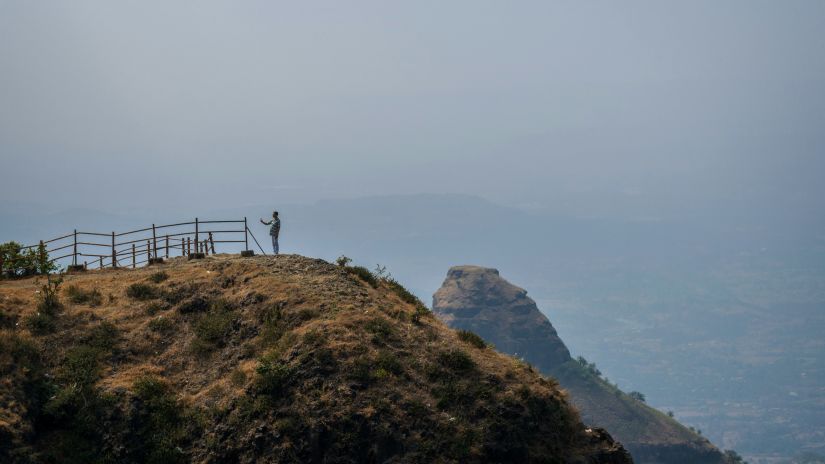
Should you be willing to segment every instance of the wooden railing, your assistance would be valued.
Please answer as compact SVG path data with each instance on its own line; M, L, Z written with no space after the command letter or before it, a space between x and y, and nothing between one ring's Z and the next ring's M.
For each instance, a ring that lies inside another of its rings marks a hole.
M262 253L266 254L248 227L247 218L240 220L211 220L203 221L195 217L194 221L163 225L153 224L149 227L118 233L87 232L75 230L71 233L53 239L40 241L39 244L21 247L25 250L44 246L50 257L49 261L56 264L66 264L72 268L79 268L134 267L174 256L207 255L216 253L216 245L243 243L244 249L249 254L249 236L253 239Z

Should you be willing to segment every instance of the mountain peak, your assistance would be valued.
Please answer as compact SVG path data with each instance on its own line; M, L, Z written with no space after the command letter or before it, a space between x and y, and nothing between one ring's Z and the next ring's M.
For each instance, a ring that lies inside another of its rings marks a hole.
M0 461L5 462L386 462L544 462L630 464L628 453L604 431L586 428L557 383L538 374L533 368L483 345L471 344L429 314L426 308L394 280L378 278L361 269L293 255L243 258L218 254L201 260L170 259L166 264L136 269L111 269L66 275L59 294L60 308L44 309L35 292L44 282L31 279L0 282L0 418Z

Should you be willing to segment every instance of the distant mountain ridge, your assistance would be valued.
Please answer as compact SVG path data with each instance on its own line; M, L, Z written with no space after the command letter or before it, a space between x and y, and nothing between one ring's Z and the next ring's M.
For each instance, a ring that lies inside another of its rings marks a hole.
M628 448L637 463L688 464L720 464L725 462L725 456L706 439L689 430L668 416L627 395L601 378L596 369L571 358L569 351L550 322L539 310L535 302L527 296L527 292L502 278L496 269L473 266L457 266L450 269L442 286L433 296L433 311L452 328L473 331L495 346L498 350L525 359L545 374L555 377L570 394L572 403L578 407L586 423L606 428Z

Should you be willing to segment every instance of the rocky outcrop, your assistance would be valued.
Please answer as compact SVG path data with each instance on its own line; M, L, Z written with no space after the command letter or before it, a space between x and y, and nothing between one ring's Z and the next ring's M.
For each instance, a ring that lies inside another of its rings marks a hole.
M529 360L537 366L549 366L560 365L570 359L570 353L547 318L539 311L534 301L528 297L526 291L504 280L496 269L473 266L457 266L450 269L444 283L434 296L434 309L442 320L452 327L472 330L493 344L499 351Z
M625 394L599 377L598 371L574 359L552 325L525 291L502 278L496 269L473 266L457 266L450 269L442 286L433 296L433 311L451 327L475 332L502 352L524 359L546 374L557 378L562 386L569 392L571 402L578 407L585 423L606 429L629 449L637 463L684 464L719 464L725 462L723 454L705 439L686 428L670 417Z

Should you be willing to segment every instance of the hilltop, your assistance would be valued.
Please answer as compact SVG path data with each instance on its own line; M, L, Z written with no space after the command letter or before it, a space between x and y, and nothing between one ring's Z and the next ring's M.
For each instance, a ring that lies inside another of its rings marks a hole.
M59 287L36 278L0 282L0 462L242 462L486 462L631 463L626 451L603 430L586 428L558 384L527 365L454 332L436 318L397 282L354 269L295 255L245 258L219 255L200 260L171 259L165 264L136 269L111 269L66 275Z
M450 269L442 286L433 296L433 311L452 328L470 330L478 334L502 352L512 354L531 363L543 373L555 377L570 394L570 400L580 411L585 423L606 428L626 446L638 463L713 464L725 462L724 455L706 439L685 427L672 418L645 404L642 399L626 394L602 378L595 366L582 359L574 359L550 322L541 312L525 290L514 285L502 278L496 269L473 266L458 266Z

